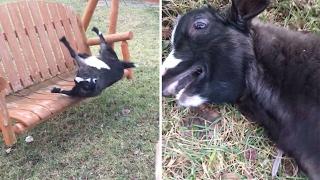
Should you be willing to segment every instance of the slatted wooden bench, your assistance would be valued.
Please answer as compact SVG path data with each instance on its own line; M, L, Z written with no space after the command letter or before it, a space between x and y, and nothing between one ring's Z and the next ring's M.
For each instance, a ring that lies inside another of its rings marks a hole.
M75 63L64 46L59 41L59 37L66 36L72 47L76 48L79 52L91 54L89 46L98 44L98 39L87 39L85 33L98 1L99 0L90 0L87 5L82 21L77 14L70 8L58 3L39 1L24 1L0 5L0 109L0 129L2 133L5 144L10 146L16 143L16 134L21 134L45 120L64 110L68 107L82 100L79 98L73 98L59 94L49 93L53 86L59 86L64 89L71 89L74 84ZM123 59L129 61L129 53L127 40L132 38L131 32L106 35L107 41L112 42L122 41L121 47L123 55ZM112 0L111 13L109 32L115 33L119 2L118 0ZM132 77L132 70L125 71L125 75L128 79Z

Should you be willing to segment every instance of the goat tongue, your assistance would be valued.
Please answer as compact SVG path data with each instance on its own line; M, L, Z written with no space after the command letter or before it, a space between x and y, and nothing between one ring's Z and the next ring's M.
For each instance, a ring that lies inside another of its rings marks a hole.
M283 151L279 149L277 151L277 155L273 163L272 172L272 178L273 180L275 176L276 176L280 166L282 157L283 155Z

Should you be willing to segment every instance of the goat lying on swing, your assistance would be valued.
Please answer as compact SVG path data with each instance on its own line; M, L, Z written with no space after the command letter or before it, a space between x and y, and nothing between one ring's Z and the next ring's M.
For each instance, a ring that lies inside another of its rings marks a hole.
M131 68L135 67L134 63L128 62L120 61L112 47L108 45L101 32L95 26L91 29L99 36L100 42L100 50L98 56L91 56L87 54L83 54L77 53L73 50L66 38L63 36L60 40L66 47L69 50L71 57L75 59L78 65L78 69L74 80L76 85L70 90L63 90L55 86L51 91L53 93L60 93L75 97L93 97L98 95L106 88L110 86L121 79L124 73L124 69Z

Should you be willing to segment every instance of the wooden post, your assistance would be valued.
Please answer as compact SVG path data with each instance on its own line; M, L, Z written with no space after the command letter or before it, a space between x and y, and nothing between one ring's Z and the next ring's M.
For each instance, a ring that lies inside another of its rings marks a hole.
M109 24L109 32L107 33L111 34L114 34L116 31L118 16L119 4L119 0L112 0L111 5L110 15ZM111 46L114 47L113 44L114 43L110 43Z
M130 55L127 41L122 41L121 45L121 49L123 57L123 61L128 62L130 62ZM127 78L128 79L132 79L133 77L133 72L131 68L126 70L128 70L129 71L125 74Z
M86 31L88 27L91 20L93 14L98 2L98 0L89 0L85 9L84 13L82 17L82 24L85 31Z
M17 142L16 137L12 127L12 121L10 121L6 105L5 98L5 91L4 91L7 85L7 81L0 77L0 129L1 129L4 141L7 146L11 146Z
M86 45L85 49L81 49L81 51L83 51L90 55L91 55L91 51L89 45L87 44L87 40L88 41L86 36L84 27L81 26L81 22L79 22L80 20L77 16L78 27L80 31L82 37L82 41L85 41L81 43L85 44L86 44Z
M130 40L133 38L133 34L130 30L129 32L120 33L112 34L104 36L105 40L110 44L114 42ZM90 46L96 45L100 44L100 39L98 38L91 38L87 40L87 44Z

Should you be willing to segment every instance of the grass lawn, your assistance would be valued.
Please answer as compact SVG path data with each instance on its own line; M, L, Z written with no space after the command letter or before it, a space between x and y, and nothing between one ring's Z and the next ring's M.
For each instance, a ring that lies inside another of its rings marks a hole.
M14 151L9 154L5 153L2 139L0 143L2 149L0 153L0 179L154 179L155 145L158 138L159 100L159 77L158 73L159 47L159 22L158 7L146 5L138 1L121 1L117 32L133 31L135 37L129 43L132 60L140 65L135 70L133 80L124 80L105 90L101 96L87 100L40 125L20 137ZM89 29L94 25L105 32L108 22L107 16L109 7L100 5L96 10ZM81 15L86 3L86 0L57 0L72 6ZM24 140L27 135L31 135L35 140L30 144L26 144ZM87 32L90 37L95 35L91 32ZM0 0L0 2L8 2L13 0ZM120 44L116 44L118 53ZM98 52L96 47L93 52Z
M178 107L172 98L163 98L163 129L162 133L163 137L163 173L164 179L271 179L271 174L272 164L276 154L276 150L274 145L265 135L264 129L250 122L237 111L236 107L228 105L214 106L216 105L206 106L195 109L189 109ZM295 1L287 0L274 0L273 4L259 17L263 20L296 30L305 31L320 32L320 0ZM163 28L163 58L165 58L170 50L168 36L171 29L173 21L178 14L182 14L190 9L203 6L205 1L199 1L185 0L181 1L165 0L163 6L163 20L162 24ZM291 159L285 156L276 179L306 179L305 175L299 172L295 162ZM208 2L216 7L224 7L230 1L226 0L209 0Z

